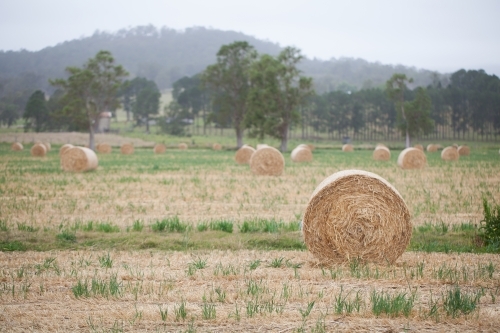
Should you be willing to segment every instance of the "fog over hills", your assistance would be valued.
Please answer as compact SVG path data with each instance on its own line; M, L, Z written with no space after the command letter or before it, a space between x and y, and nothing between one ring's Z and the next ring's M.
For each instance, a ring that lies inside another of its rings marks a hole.
M158 29L151 25L119 30L113 33L96 31L92 36L64 42L35 52L25 51L0 51L0 83L5 87L15 81L28 81L36 89L42 89L48 92L53 91L47 80L66 76L64 70L68 66L80 66L100 50L109 50L119 64L123 65L132 77L141 76L155 81L161 89L170 88L175 81L184 76L192 76L202 71L216 60L216 53L222 45L241 40L249 42L259 53L278 54L282 48L287 46L258 39L240 32L226 31L197 27L179 31L165 27ZM436 80L446 84L449 75L416 68L389 64L371 63L362 59L348 58L332 59L327 61L315 59L304 59L300 65L304 75L313 77L317 93L336 90L356 90L382 86L395 72L404 73L415 80L414 86L426 86Z

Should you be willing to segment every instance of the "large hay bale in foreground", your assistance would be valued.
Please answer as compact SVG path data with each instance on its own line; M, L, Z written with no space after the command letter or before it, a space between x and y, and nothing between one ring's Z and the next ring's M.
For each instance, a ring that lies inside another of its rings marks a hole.
M268 146L256 150L252 155L249 162L252 173L256 175L263 175L278 176L283 173L285 163L284 158L280 151L273 147Z
M441 159L447 161L455 161L459 159L459 155L458 151L455 147L451 146L444 148L441 153Z
M420 144L416 144L415 143L414 148L420 149L418 150L424 151L424 147Z
M311 196L303 220L303 229L304 239L309 251L323 263L338 263L353 260L359 260L363 262L384 263L394 263L405 250L411 238L412 230L409 210L403 199L397 190L383 178L373 173L360 170L345 170L331 175L320 183Z
M83 172L96 169L98 165L98 160L97 156L94 151L88 148L82 147L74 147L67 150L61 157L61 166L64 171L75 172Z
M122 154L129 155L134 153L134 147L133 145L129 143L126 143L122 145L120 149L121 153Z
M155 145L153 150L155 154L161 154L166 152L166 146L163 144L157 144Z
M429 144L426 149L428 153L429 152L437 152L438 150L438 145L434 144Z
M404 169L420 169L425 167L427 163L427 160L424 152L416 148L411 147L405 149L399 154L397 162L398 166Z
M16 142L11 145L11 150L14 151L20 151L24 149L23 145L21 143L17 142Z
M387 147L383 146L377 146L374 150L372 156L374 160L381 161L386 161L390 160L391 156L390 150Z
M298 145L291 153L291 158L293 162L311 162L313 159L312 151L310 149L307 145Z
M214 150L218 150L218 151L222 149L222 147L219 143L215 143L212 145L212 149Z
M240 164L249 164L250 159L252 155L256 150L252 147L247 145L243 145L240 149L238 149L235 155L235 159L236 163Z
M463 146L459 146L458 148L458 152L460 156L469 156L470 154L470 148L468 146L464 145Z
M72 144L65 144L62 146L61 147L59 151L59 155L62 156L65 152L74 147Z
M344 144L342 147L342 151L345 152L352 152L354 148L353 147L351 144Z
M178 145L178 149L182 150L186 150L188 149L188 145L185 143L181 143Z
M47 151L47 149L45 145L41 143L37 143L33 145L30 151L31 155L37 157L43 157L46 155Z
M109 144L105 143L101 143L96 146L97 153L98 152L104 154L108 154L112 152L112 146Z

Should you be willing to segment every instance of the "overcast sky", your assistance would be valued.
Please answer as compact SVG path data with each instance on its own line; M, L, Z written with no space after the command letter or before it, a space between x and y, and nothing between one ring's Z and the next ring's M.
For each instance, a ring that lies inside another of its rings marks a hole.
M37 0L0 0L0 51L25 49L34 51L69 40L92 35L96 30L114 32L123 28L152 24L159 28L164 26L180 30L194 26L236 31L285 46L296 46L309 58L329 59L343 57L352 57L385 64L399 64L443 72L453 72L459 69L484 69L487 73L500 75L500 0L270 0Z

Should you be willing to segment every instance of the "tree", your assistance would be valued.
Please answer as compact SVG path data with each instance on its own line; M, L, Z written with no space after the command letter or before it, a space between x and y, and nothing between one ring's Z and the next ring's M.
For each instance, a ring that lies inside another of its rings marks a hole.
M76 67L67 67L66 70L69 74L69 78L65 80L61 79L50 81L52 85L62 88L65 94L63 98L65 103L64 112L69 115L76 121L84 121L87 123L89 132L89 147L94 150L95 146L94 138L94 134L98 125L99 115L105 111L113 110L119 106L117 93L122 83L122 79L128 75L128 74L121 65L115 65L115 61L109 51L99 51L94 58L89 59L82 68Z
M262 137L267 134L281 140L280 149L283 153L287 150L287 146L289 130L292 125L298 123L300 119L299 107L304 105L309 96L313 94L311 78L301 76L297 65L303 57L298 49L291 47L287 47L275 58L269 55L264 55L251 67L251 89L249 95L249 112L246 118L246 125L252 129L252 134Z
M14 104L8 103L4 103L0 100L0 123L6 125L9 127L13 125L19 117L18 109L16 105Z
M122 90L121 93L123 95L124 105L132 111L137 124L145 123L147 132L149 133L149 116L151 115L158 114L161 94L155 82L145 78L137 77L130 81L126 81Z
M209 119L206 114L208 105L207 104L209 98L208 93L202 86L200 76L199 74L192 77L186 76L174 82L173 87L172 95L179 105L181 107L190 114L194 122L200 111L203 111L202 117L203 119L203 135L206 135L206 126L209 121Z
M414 100L410 102L406 102L405 110L406 114L406 126L400 127L401 131L406 131L410 137L416 136L422 133L424 134L428 134L432 132L434 128L434 122L431 116L432 103L430 98L422 87L418 87L416 90L416 95Z
M41 90L37 90L30 96L27 102L23 116L25 121L24 130L29 131L32 127L36 132L40 132L44 130L48 127L50 121L49 110L46 102L45 95Z
M214 109L216 109L230 119L236 134L238 149L243 145L244 119L247 112L247 98L250 86L249 71L251 65L257 57L257 53L251 45L243 41L238 41L231 44L223 45L217 53L217 63L207 67L202 76L202 80L205 86L212 91Z
M399 114L401 121L401 127L406 138L406 148L410 147L410 138L408 121L405 112L405 100L404 95L407 88L406 84L414 82L412 78L407 78L405 74L395 73L386 83L386 91L390 99L394 101L398 108L402 112Z

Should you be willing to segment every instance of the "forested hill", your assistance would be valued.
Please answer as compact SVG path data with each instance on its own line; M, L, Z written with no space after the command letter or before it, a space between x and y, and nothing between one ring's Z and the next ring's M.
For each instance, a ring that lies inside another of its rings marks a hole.
M133 76L141 76L155 81L161 89L170 88L175 81L184 76L191 76L200 72L215 61L217 52L221 46L239 40L247 41L256 48L259 53L278 54L282 48L289 45L280 45L267 41L260 40L242 33L202 28L191 28L181 31L165 28L158 29L152 26L143 26L135 28L123 29L115 33L96 32L92 36L66 42L34 52L26 51L0 51L0 84L12 91L12 85L20 86L27 82L36 89L51 90L47 80L65 76L64 69L68 66L80 66L100 50L109 50L118 62L124 66ZM343 58L326 61L305 59L300 65L305 74L314 78L315 87L318 92L337 90L356 90L365 87L374 87L382 85L396 72L402 72L415 79L415 85L427 86L436 76L430 71L400 66L384 65L377 63L370 63L362 59ZM447 75L437 75L438 78L446 80Z

